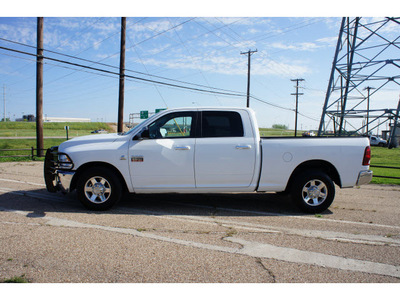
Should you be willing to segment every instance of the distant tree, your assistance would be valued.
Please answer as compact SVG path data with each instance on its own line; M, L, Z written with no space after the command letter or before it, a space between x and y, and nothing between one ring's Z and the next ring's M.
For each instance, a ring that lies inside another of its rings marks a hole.
M274 124L273 123L272 128L277 129L287 130L289 128L285 125L281 124Z

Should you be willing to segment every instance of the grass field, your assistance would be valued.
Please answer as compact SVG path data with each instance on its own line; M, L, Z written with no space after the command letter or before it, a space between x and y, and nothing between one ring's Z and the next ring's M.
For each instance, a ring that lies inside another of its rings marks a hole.
M55 145L58 145L66 140L66 133L65 126L69 126L68 134L69 138L91 134L91 131L101 129L107 130L109 133L114 131L110 124L99 122L64 122L60 123L43 123L44 145L45 149ZM32 147L36 148L36 139L24 139L20 137L36 137L36 122L0 122L0 149L29 149ZM30 155L32 150L26 150L24 151L0 151L0 156ZM8 157L4 158L0 157L0 162L9 161L19 161L28 160L30 157ZM61 138L45 138L47 137L63 137ZM39 160L42 158L34 158ZM3 138L1 137L7 137L7 139ZM16 139L9 139L14 137Z
M395 148L391 149L379 147L372 147L371 152L372 152L371 159L371 165L398 167L400 168L400 148ZM371 167L371 169L374 173L374 175L387 176L396 177L400 177L400 169L388 169ZM400 179L393 179L374 177L371 183L384 184L395 184L400 185Z
M27 149L36 148L36 139L0 139L0 149ZM44 149L50 148L50 147L58 145L66 140L65 138L52 138L48 139L44 139ZM10 151L0 151L0 156L28 155L31 155L31 150L17 151L18 150ZM0 162L13 161L26 161L31 159L28 157L0 157ZM35 160L43 160L43 158L35 158ZM35 153L36 156L36 150Z
M43 128L43 133L45 137L66 136L66 131L64 127L69 125L69 137L80 136L90 134L91 131L99 129L103 129L112 132L113 130L109 124L100 122L89 122L87 123L83 122L76 123L64 122L62 123L44 123ZM0 137L36 137L36 122L0 122Z
M116 132L109 123L93 122L86 123L82 122L83 123L44 123L44 137L66 136L65 126L69 126L69 137L80 136L90 134L91 131L98 129L104 129L110 132ZM0 122L0 137L36 137L36 122ZM268 136L294 136L294 130L277 129L267 128L260 128L260 135L265 137ZM298 131L298 136L301 136L302 131Z
M273 137L282 136L293 137L294 135L294 130L284 129L265 128L259 128L260 136L263 137ZM297 134L297 136L301 136L303 131L298 131Z

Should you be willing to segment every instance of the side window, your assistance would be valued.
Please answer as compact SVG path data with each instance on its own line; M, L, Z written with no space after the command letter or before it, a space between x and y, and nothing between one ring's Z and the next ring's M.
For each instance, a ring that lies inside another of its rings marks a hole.
M231 112L204 111L202 114L202 137L240 137L244 136L243 123L240 114L236 112Z
M152 123L149 127L149 135L151 139L174 138L186 138L194 136L194 113L172 113L164 116Z

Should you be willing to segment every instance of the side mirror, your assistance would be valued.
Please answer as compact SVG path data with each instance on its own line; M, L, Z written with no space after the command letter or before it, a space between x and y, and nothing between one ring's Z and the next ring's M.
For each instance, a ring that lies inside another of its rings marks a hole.
M134 136L133 140L141 140L150 138L149 129L148 127L144 127L138 134Z

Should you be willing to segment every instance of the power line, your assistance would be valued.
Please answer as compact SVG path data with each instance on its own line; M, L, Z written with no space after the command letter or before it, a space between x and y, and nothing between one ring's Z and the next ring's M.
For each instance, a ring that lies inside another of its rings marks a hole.
M213 90L225 92L230 93L239 93L241 92L214 87L198 84L188 82L169 78L161 76L154 75L147 73L136 71L129 69L125 69L126 72L130 72L151 77L157 78L174 82L196 86L203 88L208 88ZM98 61L94 61L87 59L81 58L74 55L70 55L50 50L42 49L46 52L78 60L89 63L96 64L101 66L110 68L118 70L118 67L111 65L102 63ZM34 46L18 42L2 38L0 40L6 41L12 43L31 48L36 49L36 47ZM186 22L183 22L169 29L175 28L181 25ZM134 47L138 44L136 44L128 48L129 49ZM112 55L101 60L104 60L114 55ZM89 48L81 52L81 53L89 49ZM116 35L115 32L112 36ZM64 76L60 78L62 78L69 75ZM106 38L105 40L111 37ZM154 37L158 35L152 36ZM186 21L187 22L190 20Z
M134 49L134 50L140 61L142 65L146 71L148 73L142 73L150 77L152 77L152 76L148 71L147 67L146 66L143 62L141 57L135 46ZM159 90L158 86L155 84L153 84L156 90L159 95L165 106L165 107L169 107L168 106L163 96ZM133 44L129 37L129 34L128 37L128 41L132 43L130 44Z
M194 61L195 61L193 55L192 56L191 52L185 42L184 43L181 37L176 29L174 29L174 32L178 38L181 43L182 44L189 55L193 60ZM210 85L204 74L200 68L198 69L205 82L207 83L208 88L210 88ZM217 96L215 94L214 96L221 106L221 103ZM196 64L197 66L197 63Z
M91 24L80 31L74 34L74 35L57 46L55 47L58 48L59 48L69 41L74 37L79 34L81 34L86 31L95 24L102 18L100 17ZM24 69L31 63L27 63L27 64L16 70L11 74L13 74L22 69ZM86 49L79 53L77 54L80 54L95 46L96 44ZM2 38L0 38L1 40L6 41L13 42L17 43L17 42L9 40ZM28 45L20 43L20 45L27 46L29 46ZM10 85L13 85L19 82L15 82Z
M183 25L195 19L195 17L194 17L192 18L191 18L174 26L160 32L142 41L135 44L129 48L128 49L135 47L139 45L163 34L174 29Z
M203 88L226 92L231 93L240 93L240 92L218 88L187 82L150 74L136 71L128 69L125 70L128 72L132 72L138 74L152 77L179 83L181 84L197 86ZM45 49L47 52L90 63L110 68L118 69L118 67L107 64L102 63L78 57L75 55L70 55L62 53L55 51ZM239 36L230 26L235 23L239 22L241 19L235 21L227 24L222 23L219 19L218 21L225 25L212 30L209 30L199 23L194 21L208 31L205 33L213 33L217 37L233 47L236 48L238 47L229 42L213 32L220 30L225 27L228 27L231 31L235 33ZM135 44L128 48L129 49L176 28L186 23L191 21L196 18L192 18L187 20L156 34L140 42ZM0 38L1 40L32 48L36 47L29 45L23 43L12 41L8 39ZM308 23L308 24L294 28L283 33L307 26L314 23ZM268 58L275 62L279 67L281 64L270 57ZM115 32L114 34L98 43L100 43L108 39L116 34ZM119 53L119 52L102 59L104 60L115 55ZM267 56L263 51L259 51L263 56ZM236 38L230 37L238 42L239 42ZM93 47L93 46L89 48L81 52L81 53ZM139 23L142 19L141 19L135 23ZM289 75L289 71L287 74Z
M290 111L295 111L295 110L284 107L265 101L253 96L249 96L252 98L265 104L278 108ZM307 25L298 26L292 29L282 33L281 34L304 27L308 26L315 23L319 22L321 21L316 21L316 22L305 24ZM316 119L305 115L301 113L300 113L297 108L296 113L296 117L297 119L297 114L302 115L302 116L314 121L320 121ZM215 34L218 38L222 40L231 46L235 48L237 48L237 46L236 46L220 37L220 36ZM231 28L228 26L236 22L233 22L226 25L230 30L238 36L240 37L240 35L235 31ZM238 39L231 36L225 33L227 35L231 38L238 42L240 42ZM279 66L281 65L280 63L276 61L269 57L269 59L273 61ZM259 51L262 55L267 56L263 51ZM291 74L285 70L285 69L281 67L283 71L287 72L288 76L289 75ZM223 23L223 22L217 19L219 22Z
M310 22L307 20L291 26L284 28L281 32L274 34L271 31L271 35L260 39L259 38L265 35L268 35L269 33L264 34L259 36L255 38L255 42L261 41L266 39L280 35L309 26L316 23L321 22L321 20L317 18L314 19L318 19L314 22ZM268 59L272 61L281 69L283 73L285 73L290 76L294 76L292 75L294 74L286 70L287 69L284 65L277 61L273 59L272 59L270 55L265 53L261 50L260 49L260 54ZM220 35L214 34L215 36L225 42L230 46L235 47L233 48L237 48L239 47L222 38ZM237 21L230 23L225 26L224 26L220 28L227 27L238 36L241 37L241 35L239 34L230 27L233 24L237 22ZM224 34L226 35L234 40L239 43L242 43L238 39L231 36L226 33ZM219 49L220 50L227 47L229 46L226 46ZM304 23L306 23L305 25L297 26ZM206 22L210 24L210 22L206 20ZM223 22L217 19L218 21L223 23ZM200 24L199 25L201 26L205 28L205 27ZM215 27L212 23L211 25ZM197 23L199 22L194 21ZM289 30L284 30L287 29Z
M172 84L165 82L143 78L136 76L126 75L127 79L134 80L167 86L175 88L187 89L196 92L219 94L225 96L238 96L240 97L245 95L239 92L196 84L154 75L144 73L131 70L125 70L128 72L139 74L173 82L181 83L179 84ZM69 68L78 71L82 71L94 74L111 77L115 78L119 73L102 69L100 68L86 66L83 64L78 64L65 61L60 59L56 59L48 57L43 57L46 59L76 67L82 68L82 70L71 68ZM78 56L68 55L58 52L48 50L47 52L91 63L100 65L109 68L118 68L114 66L77 57ZM132 48L151 39L193 20L195 18L192 18L156 34L151 37L133 45ZM227 26L229 26L241 20L225 24L221 22L223 21L216 19L224 25L213 30L207 30L205 34L219 30L224 27L227 27L239 37L240 35ZM249 96L268 105L271 105L281 109L291 110L262 100L253 96ZM237 46L225 40L223 41L227 43L232 47L237 48ZM199 88L194 88L187 86L182 86L181 84L201 87ZM67 68L65 65L54 64L55 66ZM36 48L29 45L18 43L21 45ZM112 55L104 59L106 59L114 55ZM181 39L181 43L184 44L184 43ZM7 39L0 38L0 39L5 40ZM235 37L229 36L233 38Z
M125 75L125 77L141 81L159 84L162 85L178 88L201 92L229 96L234 96L241 97L244 95L242 94L226 92L223 92L208 90L197 88L168 83L149 79L139 77L130 75ZM102 72L119 76L119 73L111 71L93 67L80 64L62 60L45 56L42 57L45 59L74 66L89 69L95 71ZM0 46L0 49L15 52L22 54L33 56L37 57L37 55L23 51Z
M102 76L114 78L119 75L119 73L101 69L83 65L48 57L44 57L42 58L49 60L70 65L84 69L82 70L71 67L45 62L44 63L60 67L77 71L81 71ZM243 94L227 93L194 88L176 85L167 83L138 77L129 75L125 75L127 81L142 81L153 84L158 84L163 85L169 87L189 90L195 92L207 93L216 94L223 96L232 96L243 97ZM281 106L261 99L255 96L250 95L250 99L251 98L267 105L277 108L289 111L294 111L293 109ZM0 46L0 50L1 49L14 52L31 56L36 57L36 55L31 53L26 52L14 49L12 49ZM307 118L312 120L319 121L299 112L297 113Z
M289 108L278 105L261 99L255 96L251 95L250 94L250 98L254 99L267 105L277 108L289 111L294 111L294 109Z

